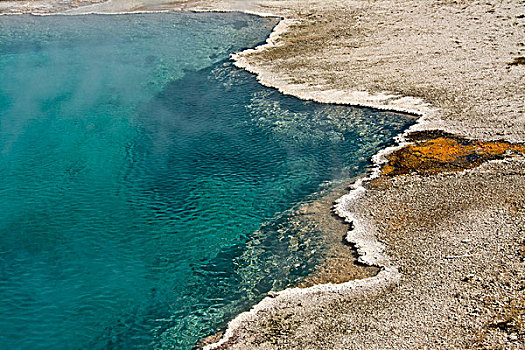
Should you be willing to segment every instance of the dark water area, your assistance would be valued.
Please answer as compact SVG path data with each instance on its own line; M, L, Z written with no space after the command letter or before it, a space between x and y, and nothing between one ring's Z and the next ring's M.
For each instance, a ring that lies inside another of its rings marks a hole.
M229 54L265 41L276 21L237 13L178 13L108 16L0 17L0 228L0 349L120 349L151 348L190 349L198 341L262 298L269 291L294 285L316 268L322 258L317 232L298 233L292 223L297 205L314 199L324 190L364 172L371 156L414 121L395 113L302 101L259 85L251 74L236 68L228 61Z

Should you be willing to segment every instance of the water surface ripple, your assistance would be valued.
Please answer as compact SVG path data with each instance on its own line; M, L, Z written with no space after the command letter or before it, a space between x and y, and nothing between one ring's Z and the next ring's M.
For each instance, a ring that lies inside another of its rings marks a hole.
M190 349L198 338L205 336L260 299L268 290L288 287L307 275L319 262L323 248L317 243L318 232L299 232L292 222L298 204L315 199L320 191L365 171L370 157L412 122L398 114L302 101L260 86L253 76L230 65L228 54L263 42L276 21L237 13L205 14L179 13L111 16L45 17L0 17L0 271L0 347L6 349L116 349L149 348Z

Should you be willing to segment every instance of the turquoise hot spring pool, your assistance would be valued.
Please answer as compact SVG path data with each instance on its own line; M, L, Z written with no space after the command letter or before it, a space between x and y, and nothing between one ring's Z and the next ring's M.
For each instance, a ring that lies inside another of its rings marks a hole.
M363 173L370 164L369 158L414 121L399 114L299 100L258 84L254 76L233 66L228 55L264 42L277 20L238 13L161 13L155 14L63 16L2 16L0 22L0 347L4 349L191 349L196 341L222 327L239 312L248 309L269 291L294 285L315 269L322 259L322 247L316 247L319 232L312 232L309 240L293 240L294 228L288 224L296 206L315 199L321 191Z

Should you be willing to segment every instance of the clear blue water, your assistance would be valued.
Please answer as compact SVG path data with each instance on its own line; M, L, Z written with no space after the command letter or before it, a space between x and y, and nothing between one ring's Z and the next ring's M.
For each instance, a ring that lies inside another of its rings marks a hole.
M228 54L264 41L276 21L242 14L203 14L181 13L111 16L0 17L0 347L4 349L114 349L149 348L190 349L198 339L225 325L235 314L250 307L271 289L285 288L305 277L322 258L322 247L315 246L319 231L296 240L291 219L298 204L314 199L321 190L363 172L371 155L391 141L392 137L413 122L398 114L301 101L260 86L253 76L230 65Z

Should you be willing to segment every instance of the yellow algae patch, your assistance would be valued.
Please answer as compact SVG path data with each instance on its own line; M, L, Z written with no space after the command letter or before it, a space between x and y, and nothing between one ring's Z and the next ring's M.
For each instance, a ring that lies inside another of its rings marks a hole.
M477 141L475 145L478 149L480 153L481 152L493 155L501 155L508 151L519 153L525 153L525 145L521 144L512 144L505 142L486 142L486 143Z
M425 133L420 133L414 137L415 143L404 147L387 156L388 162L382 168L382 175L395 175L411 173L423 174L449 170L461 170L475 167L486 161L496 159L501 159L513 153L518 153L525 154L525 144L514 144L503 141L492 141L488 142L476 141L472 141L448 134L437 134L435 132L426 134L429 136L438 136L431 139L425 139Z
M427 141L419 145L412 146L412 152L417 160L420 159L423 161L432 159L433 160L446 163L455 161L459 157L463 157L471 152L471 147L458 144L458 141L441 137L437 139Z

